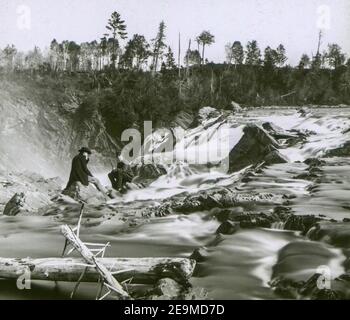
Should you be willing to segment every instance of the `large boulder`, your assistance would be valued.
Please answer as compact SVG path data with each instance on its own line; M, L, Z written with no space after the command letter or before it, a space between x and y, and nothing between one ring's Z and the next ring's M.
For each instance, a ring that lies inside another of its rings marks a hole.
M145 183L147 184L152 182L157 179L161 176L166 174L167 172L165 168L162 165L154 163L150 163L148 164L142 164L137 166L133 168L133 170L135 177L133 181L133 182L138 183Z
M300 299L315 299L320 300L345 299L349 298L350 281L342 274L343 270L342 262L344 258L339 250L336 250L332 247L320 242L302 241L296 241L288 244L279 251L277 262L273 268L272 278L270 284L273 289L280 295L287 298ZM330 286L327 286L323 279L330 280Z
M283 163L287 163L288 161L288 159L284 156L277 150L274 150L269 153L268 153L264 159L265 163L269 165L274 164Z
M203 247L195 249L190 257L190 259L192 259L196 261L197 262L203 262L207 260L209 256L209 255L208 251L206 247Z
M5 206L3 214L9 216L14 216L18 215L21 211L25 204L25 197L24 193L16 193Z
M307 235L311 240L322 241L335 246L343 248L350 248L350 222L342 222L344 223L336 222L324 221L317 223L314 227L310 229Z
M25 215L32 215L41 214L39 215L45 214L44 209L48 207L54 203L50 199L47 194L43 194L36 192L21 192L15 194L9 201L5 206L3 214L8 216Z
M274 139L279 140L283 140L288 146L292 146L306 139L306 135L304 133L298 132L290 132L286 131L282 128L270 122L266 122L262 124L263 129L267 131Z
M238 171L250 165L256 164L264 161L268 164L279 163L283 163L288 161L277 150L279 146L278 142L262 128L253 124L248 124L244 129L244 134L241 139L231 151L229 155L229 171L231 172Z
M52 198L60 192L62 182L59 178L45 179L40 175L28 172L22 173L0 174L0 178L3 182L0 191L0 211L5 215L13 216L18 215L40 215L45 214L47 207L53 204Z
M330 150L327 151L325 155L327 157L345 157L350 156L350 141L348 141L341 146L337 148Z
M63 194L70 197L75 200L84 202L88 204L91 204L96 205L106 203L109 199L108 197L101 192L96 189L96 187L91 184L87 186L82 185L82 184L78 182L76 183L75 183L67 189L66 189L61 193Z

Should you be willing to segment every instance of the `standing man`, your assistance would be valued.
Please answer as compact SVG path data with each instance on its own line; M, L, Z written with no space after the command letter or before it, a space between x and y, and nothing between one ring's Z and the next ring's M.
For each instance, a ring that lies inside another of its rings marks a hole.
M70 175L66 190L71 187L74 183L79 182L85 186L88 186L90 182L95 185L98 190L106 195L107 193L105 189L97 178L93 177L93 176L87 166L89 160L89 156L92 153L90 149L86 147L84 147L79 150L79 154L74 157L72 162L72 166Z

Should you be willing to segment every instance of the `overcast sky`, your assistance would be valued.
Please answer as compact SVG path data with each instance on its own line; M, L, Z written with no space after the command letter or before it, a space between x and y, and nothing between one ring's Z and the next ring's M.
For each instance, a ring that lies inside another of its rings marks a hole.
M42 48L46 48L54 37L59 41L67 39L81 42L99 39L105 32L106 22L112 11L118 11L126 22L129 36L135 33L144 34L148 40L155 36L159 22L163 19L167 26L167 42L177 53L178 35L180 31L183 47L188 46L188 39L194 39L202 30L208 30L216 36L216 43L206 50L209 61L222 62L225 58L225 43L238 40L245 44L248 40L256 39L262 49L268 45L275 47L281 42L285 45L290 64L295 64L304 52L310 55L316 51L319 26L325 29L323 48L329 43L338 43L350 57L350 0L345 0L0 0L0 48L11 42L22 50L32 49L36 45ZM197 46L193 41L193 47Z

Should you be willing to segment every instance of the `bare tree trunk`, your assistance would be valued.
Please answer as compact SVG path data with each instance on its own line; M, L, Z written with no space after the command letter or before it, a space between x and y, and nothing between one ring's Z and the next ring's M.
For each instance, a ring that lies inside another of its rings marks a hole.
M320 52L321 43L322 41L322 37L323 35L321 29L319 33L318 43L317 52L317 56L319 56Z
M188 79L189 75L189 55L191 48L191 38L189 41L189 45L187 53L186 64L186 76Z
M180 80L181 77L181 34L179 33L178 51L178 76Z
M204 66L204 60L205 48L205 44L203 44L202 53L202 63Z

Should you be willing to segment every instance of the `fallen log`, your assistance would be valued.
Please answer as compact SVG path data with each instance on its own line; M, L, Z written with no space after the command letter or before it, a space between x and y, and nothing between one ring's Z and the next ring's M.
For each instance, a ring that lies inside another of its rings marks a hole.
M192 276L195 266L195 261L187 258L95 258L99 265L103 265L120 282L130 279L132 284L153 284L161 278L171 278L179 282L186 281ZM22 259L0 258L0 278L9 279L16 279L29 270L31 280L63 281L68 282L77 282L86 268L86 271L81 281L84 282L97 282L101 275L95 268L95 266L87 264L84 259L78 258L55 258L33 259L28 258Z

